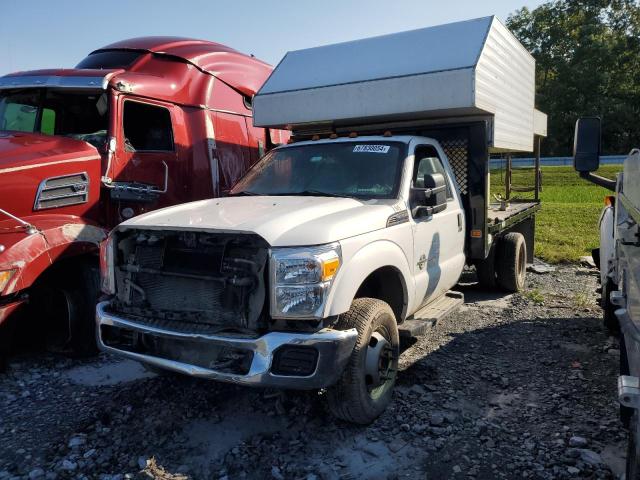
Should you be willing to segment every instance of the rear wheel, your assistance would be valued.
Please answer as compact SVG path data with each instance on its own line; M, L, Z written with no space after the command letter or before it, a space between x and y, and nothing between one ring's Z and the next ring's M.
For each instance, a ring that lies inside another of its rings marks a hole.
M618 288L614 282L607 278L604 285L602 285L602 295L601 304L603 311L603 324L607 330L614 334L618 334L620 331L620 327L619 322L615 314L615 311L618 307L612 304L610 298L610 293L617 290Z
M492 247L486 259L475 262L475 265L478 283L482 288L489 289L495 288L496 284L495 254L495 248Z
M360 298L354 300L349 311L339 318L337 328L341 330L356 328L358 334L357 341L348 363L339 381L327 391L329 409L336 417L356 424L369 424L379 416L390 403L397 375L399 352L399 337L396 319L391 307L383 301L370 298Z
M527 261L526 245L524 237L521 233L515 232L510 232L503 236L499 241L497 246L496 257L497 283L505 290L511 292L519 292L524 288L525 284L526 267Z

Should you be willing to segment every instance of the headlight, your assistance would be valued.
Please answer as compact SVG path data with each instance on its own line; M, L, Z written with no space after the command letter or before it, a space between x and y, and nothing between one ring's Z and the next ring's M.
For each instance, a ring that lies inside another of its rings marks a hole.
M0 271L0 293L2 293L12 277L14 276L15 270L11 269L12 270L8 270Z
M273 250L271 260L271 273L272 294L271 315L275 318L321 318L327 294L332 282L340 267L341 261L341 252L338 242L318 247L300 248L282 248Z
M111 295L115 294L115 290L114 253L114 240L111 234L100 243L100 263L101 285L101 289L103 293Z

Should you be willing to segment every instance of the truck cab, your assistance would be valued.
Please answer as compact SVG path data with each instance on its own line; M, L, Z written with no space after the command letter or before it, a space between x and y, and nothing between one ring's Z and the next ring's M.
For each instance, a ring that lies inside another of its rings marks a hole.
M473 76L482 70L466 63L482 61L483 46L511 35L495 18L484 19L288 53L253 99L254 125L268 129L288 128L292 134L288 144L272 150L239 180L226 197L166 208L124 221L104 241L101 255L102 287L106 297L97 307L99 344L106 351L183 374L246 385L325 390L330 410L337 417L362 425L373 421L389 405L398 371L400 336L415 337L462 303L462 295L452 291L466 264L485 263L490 279L513 292L523 287L538 202L517 203L500 210L489 202L489 150L533 148L536 130L533 103L534 61L519 44L509 44L510 65L527 65L528 88L479 107L473 95L488 94L474 87ZM465 39L452 54L461 64L442 79L442 58L421 58L419 54L447 42L441 37ZM381 51L392 52L387 64L361 62ZM518 126L526 125L518 136L502 115L519 113ZM497 83L511 81L513 72L505 71ZM422 59L408 70L404 58Z
M9 339L20 309L29 303L37 310L29 316L41 318L43 336L56 337L61 348L84 353L95 351L93 313L97 292L97 246L111 228L128 218L173 204L219 196L229 189L269 148L286 140L278 131L252 127L251 98L272 70L268 64L215 42L169 37L146 37L122 41L92 52L74 68L20 72L0 77L0 269L0 338Z

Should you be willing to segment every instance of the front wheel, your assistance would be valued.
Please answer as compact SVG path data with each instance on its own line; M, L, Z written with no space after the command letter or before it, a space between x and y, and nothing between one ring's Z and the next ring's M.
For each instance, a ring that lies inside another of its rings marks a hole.
M381 300L369 298L359 298L354 300L349 311L340 317L336 328L342 330L356 328L358 334L357 341L348 363L339 381L327 391L328 406L333 415L346 421L358 424L369 424L383 412L391 401L398 370L399 348L399 335L395 316L389 305Z

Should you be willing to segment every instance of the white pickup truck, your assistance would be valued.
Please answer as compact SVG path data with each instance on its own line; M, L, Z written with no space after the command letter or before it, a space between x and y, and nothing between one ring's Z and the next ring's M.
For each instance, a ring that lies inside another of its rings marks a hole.
M600 269L602 296L601 304L603 308L605 326L620 337L620 368L618 380L618 393L621 421L629 430L626 480L640 480L640 150L633 149L624 161L623 170L614 181L593 173L599 168L601 129L600 119L596 117L586 117L579 120L576 125L574 148L574 166L583 178L612 191L616 194L608 198L600 219L600 247L595 252L594 258Z
M526 262L531 258L536 201L498 205L489 203L489 153L533 149L535 134L542 134L533 122L543 117L533 109L533 60L498 20L488 18L411 32L288 54L254 100L254 122L264 126L287 125L293 132L293 143L269 151L225 197L162 209L128 220L116 228L102 246L102 283L107 298L96 307L100 348L156 367L195 376L248 385L303 389L326 389L329 408L339 418L358 423L372 422L389 404L398 370L401 335L415 336L462 302L461 294L451 293L466 264L474 264L487 282L514 291L523 287ZM343 60L380 48L421 51L430 45L461 35L470 37L453 55L461 65L442 78L442 55L417 61L412 74L393 62L378 72ZM494 42L507 39L501 50L512 56L499 80L503 87L515 81L513 94L482 105L477 95L488 95L480 87L468 92L482 68L476 65ZM517 124L525 126L517 136L503 117L518 108L522 110ZM522 94L522 70L527 67L528 88ZM345 82L344 74L361 76L359 84ZM441 94L453 104L443 110ZM335 120L325 121L326 112L334 112ZM392 76L400 83L383 86ZM299 65L308 61L315 71Z

